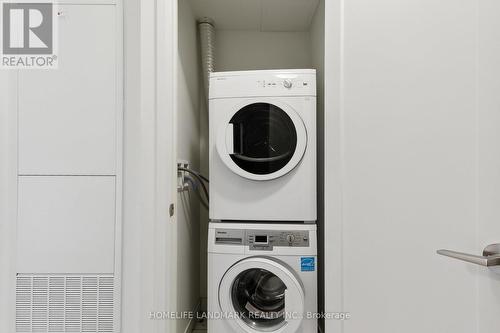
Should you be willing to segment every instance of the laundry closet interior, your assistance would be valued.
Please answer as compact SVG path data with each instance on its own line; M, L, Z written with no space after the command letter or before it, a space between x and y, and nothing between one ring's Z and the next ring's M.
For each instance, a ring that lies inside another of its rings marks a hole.
M175 110L176 132L176 156L179 166L195 170L208 177L209 173L209 139L208 102L204 85L205 75L200 54L202 46L198 23L203 18L211 19L215 28L214 51L214 72L264 70L315 69L317 90L317 176L318 276L318 310L322 309L323 281L322 260L323 192L324 174L323 170L324 112L324 75L325 13L324 0L299 1L295 0L238 0L179 0L177 8L177 74L175 88L177 97ZM207 311L207 259L208 211L201 203L194 190L184 186L185 172L178 172L176 216L177 230L177 311ZM188 319L180 319L177 324L177 332L182 332L192 324Z

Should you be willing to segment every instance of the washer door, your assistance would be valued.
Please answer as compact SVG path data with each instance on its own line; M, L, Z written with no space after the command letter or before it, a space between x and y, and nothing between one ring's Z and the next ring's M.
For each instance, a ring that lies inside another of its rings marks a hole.
M254 333L267 332L280 332L293 333L297 331L300 325L304 311L304 291L301 285L292 272L282 264L274 260L260 257L252 257L243 260L232 266L225 274L219 286L219 302L223 315L229 315L228 322L236 332Z
M246 103L237 107L220 127L217 146L220 157L231 170L242 177L254 180L269 180L277 178L289 172L298 165L304 154L307 143L307 135L305 126L299 115L289 106L278 101L270 101L260 100L254 102Z

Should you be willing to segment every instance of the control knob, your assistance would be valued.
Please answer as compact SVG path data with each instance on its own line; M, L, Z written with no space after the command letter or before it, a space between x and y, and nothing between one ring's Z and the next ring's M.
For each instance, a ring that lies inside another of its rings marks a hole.
M288 80L284 80L283 84L285 88L289 89L292 88L292 81L287 79Z

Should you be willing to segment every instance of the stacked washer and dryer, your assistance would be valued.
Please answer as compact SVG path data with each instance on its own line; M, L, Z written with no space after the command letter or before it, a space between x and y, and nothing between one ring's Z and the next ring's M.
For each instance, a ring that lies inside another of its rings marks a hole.
M208 289L209 333L255 333L266 332L295 333L317 333L317 322L314 318L317 308L317 249L316 222L317 213L316 168L316 70L266 70L211 73L209 99L210 220L208 244Z

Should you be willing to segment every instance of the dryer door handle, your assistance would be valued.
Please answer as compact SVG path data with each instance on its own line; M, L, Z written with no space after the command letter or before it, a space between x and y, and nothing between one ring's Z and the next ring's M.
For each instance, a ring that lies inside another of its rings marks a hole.
M227 152L229 155L234 154L234 127L233 123L229 123L227 126L225 136L225 143Z
M260 158L256 157L250 157L240 154L233 154L233 156L241 160L242 160L255 163L267 163L277 161L284 159L290 155L289 151L287 153L276 156L270 157L264 157Z

